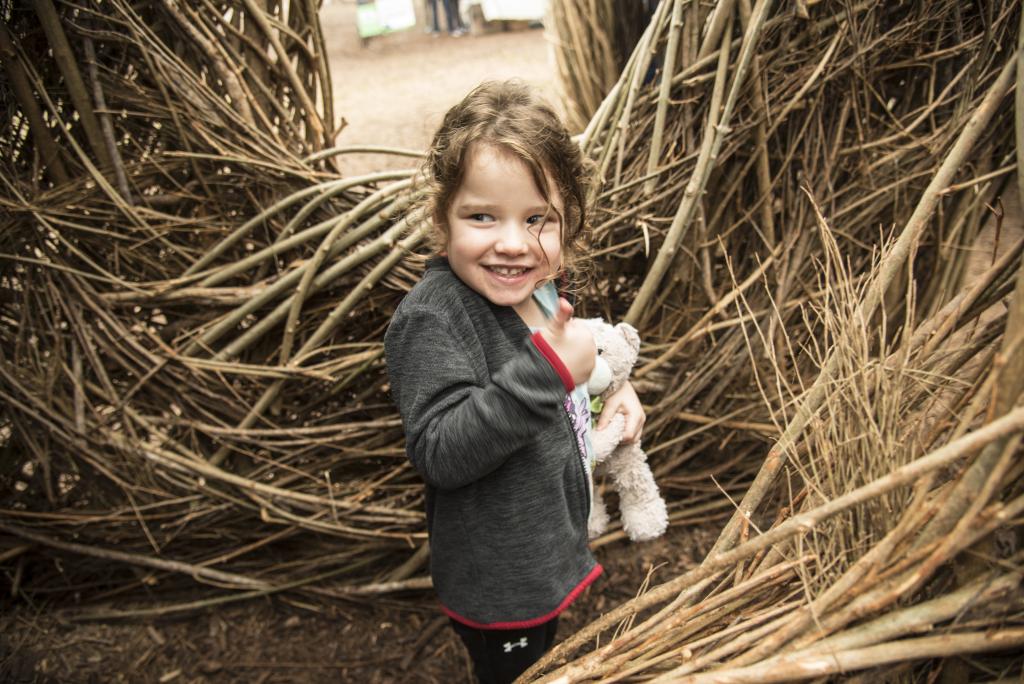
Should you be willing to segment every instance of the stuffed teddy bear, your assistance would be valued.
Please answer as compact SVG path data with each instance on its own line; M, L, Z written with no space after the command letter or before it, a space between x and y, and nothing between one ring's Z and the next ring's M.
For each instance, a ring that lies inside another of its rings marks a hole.
M623 529L633 542L653 539L663 534L668 524L666 505L661 497L639 441L629 444L620 444L624 428L625 417L618 413L603 430L592 429L590 434L595 460L595 470L599 466L611 475L612 482L619 496ZM593 398L591 407L595 425L605 398L611 395L627 381L638 356L640 341L638 333L631 325L623 323L613 326L598 318L585 320L593 335L598 352L594 370L587 384L589 393ZM606 530L610 518L595 482L588 528L590 538L595 538Z

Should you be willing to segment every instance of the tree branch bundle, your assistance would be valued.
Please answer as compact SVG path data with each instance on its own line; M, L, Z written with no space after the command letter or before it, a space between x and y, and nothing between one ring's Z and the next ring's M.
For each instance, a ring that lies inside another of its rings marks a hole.
M960 655L971 677L1011 677L1020 672L1021 587L1018 510L1024 505L1020 448L1021 374L1004 371L1024 357L1024 331L1016 321L1024 305L1023 228L1015 177L1014 88L1021 22L1020 3L989 3L969 11L959 4L816 3L803 18L790 7L774 8L757 29L764 2L717 3L711 12L739 12L738 25L709 43L713 20L700 21L707 63L657 53L680 46L668 25L654 41L655 61L675 71L657 74L636 93L629 127L604 124L588 129L585 141L605 171L598 201L598 292L609 289L604 313L640 321L649 359L639 372L655 410L644 432L656 469L684 511L695 484L689 470L738 484L745 494L702 565L652 588L568 638L522 679L548 681L777 681L846 675L869 668L882 679L933 679ZM706 415L775 424L774 435L719 427L699 433L679 415ZM715 92L739 93L733 111ZM617 83L621 93L635 79L626 70ZM756 40L756 68L743 58ZM710 62L730 52L725 72Z
M954 654L991 679L1020 672L1021 365L1022 250L1018 178L1021 7L1019 2L665 2L631 19L589 2L557 0L552 9L566 91L576 99L582 147L595 169L592 283L583 294L585 314L638 322L645 345L635 382L649 408L644 443L676 524L726 523L706 562L620 606L559 646L532 674L564 681L637 679L739 681L835 676L870 666L893 678L931 678ZM211 602L281 591L338 598L423 587L426 554L421 482L405 460L400 422L388 398L381 342L391 311L418 277L427 251L414 166L344 179L333 168L334 118L319 26L308 5L112 1L55 4L59 27L79 66L94 45L95 64L78 69L103 124L99 142L87 133L33 9L16 4L0 38L13 94L2 126L0 441L3 445L0 569L28 563L17 590L36 597L78 591L86 605L114 595L140 600L152 582L173 593L207 583ZM141 609L180 613L209 605L204 599Z

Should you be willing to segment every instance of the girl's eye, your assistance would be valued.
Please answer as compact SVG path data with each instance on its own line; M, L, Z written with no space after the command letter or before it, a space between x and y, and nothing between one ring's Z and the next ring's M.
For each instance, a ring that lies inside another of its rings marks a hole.
M474 213L476 214L471 214L469 218L473 221L478 222L490 222L494 218L487 214L479 213Z
M543 215L536 214L531 216L527 219L527 224L531 226L543 225L545 222L545 216Z

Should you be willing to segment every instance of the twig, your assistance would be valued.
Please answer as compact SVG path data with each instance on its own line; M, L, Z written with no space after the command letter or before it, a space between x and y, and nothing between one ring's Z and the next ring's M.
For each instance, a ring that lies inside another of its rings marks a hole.
M697 203L705 188L708 178L717 158L724 137L729 128L733 109L735 105L763 25L765 17L771 5L771 0L759 0L755 7L751 24L745 33L731 87L720 116L716 113L714 103L695 170L687 186L675 216L655 259L624 319L637 327L649 314L647 308L666 271L672 262L688 227L696 211ZM726 46L730 36L726 33L723 39L723 54L727 53ZM716 78L716 84L724 80L724 74L721 70Z
M102 168L111 168L112 162L109 156L100 126L78 67L78 61L73 53L52 0L40 0L33 5L53 51L53 57L63 76L68 93L80 118L91 149Z
M271 45L277 58L278 67L284 72L292 88L292 92L302 102L304 115L313 137L317 145L328 145L332 142L326 138L326 132L316 108L293 66L287 57L289 53L285 50L278 37L278 33L271 25L263 11L254 0L243 0L247 11L247 16L255 22L261 29L266 39Z
M59 149L50 136L40 108L33 95L31 86L22 68L5 22L0 24L0 56L12 91L29 122L30 131L39 150L48 175L55 186L69 182L69 176L60 157Z
M671 91L672 78L675 70L675 62L679 49L680 34L683 28L682 12L683 8L683 0L673 0L673 6L670 24L670 32L663 64L654 124L654 128L647 161L646 174L649 178L644 185L644 193L650 195L654 190L658 180L655 174L661 152L668 102Z
M187 574L199 580L205 580L240 588L244 587L266 589L269 584L243 576L178 561L168 560L108 549L103 549L76 543L57 540L10 524L0 522L0 529L36 543L69 552L92 557L115 561L172 572Z
M107 150L107 155L111 162L117 184L123 198L129 204L134 204L129 186L122 159L115 140L115 136L110 114L106 111L107 107L99 75L95 51L91 38L87 36L82 39L85 54L87 67L93 88L93 94L99 114L99 120Z
M774 662L733 669L721 669L711 673L692 675L676 680L688 684L732 684L770 682L782 682L811 677L820 677L910 660L1011 649L1024 645L1024 629L1010 629L980 632L967 632L895 641L865 648L800 656L784 656Z

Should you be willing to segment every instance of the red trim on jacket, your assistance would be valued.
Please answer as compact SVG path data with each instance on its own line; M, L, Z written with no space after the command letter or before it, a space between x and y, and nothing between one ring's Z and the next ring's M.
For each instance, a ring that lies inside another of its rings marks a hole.
M568 369L557 354L542 335L539 330L531 335L531 341L548 361L561 379L567 392L571 393L575 386L572 376Z
M484 630L503 630L526 629L532 628L550 621L570 606L587 587L603 573L603 567L598 563L578 585L570 591L557 608L545 615L528 620L511 622L479 623L461 616L442 605L442 609L449 617L458 622L472 628Z

